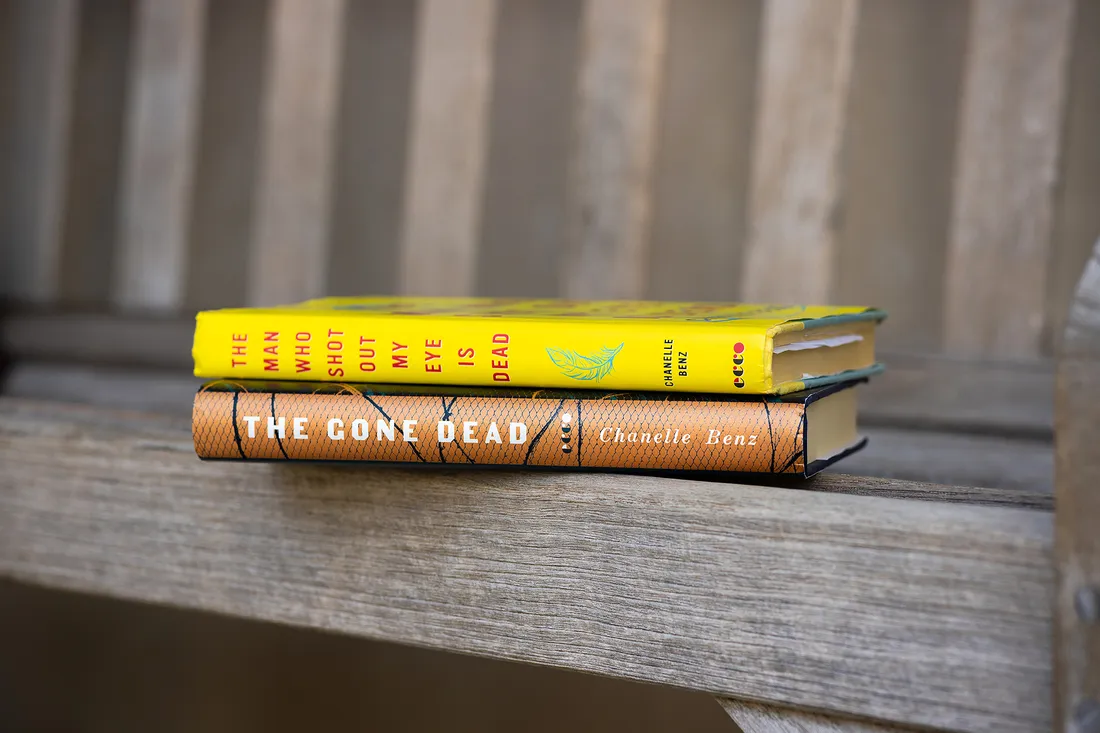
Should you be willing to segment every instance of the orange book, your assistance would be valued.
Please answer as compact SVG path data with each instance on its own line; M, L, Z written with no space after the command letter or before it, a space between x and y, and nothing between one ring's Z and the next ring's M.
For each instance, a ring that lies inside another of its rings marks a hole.
M619 469L649 471L749 472L809 476L865 445L856 428L856 391L852 381L779 396L434 387L430 386L281 382L270 383L221 380L204 384L194 399L192 427L196 453L203 459L278 461L288 460L477 465L571 469Z

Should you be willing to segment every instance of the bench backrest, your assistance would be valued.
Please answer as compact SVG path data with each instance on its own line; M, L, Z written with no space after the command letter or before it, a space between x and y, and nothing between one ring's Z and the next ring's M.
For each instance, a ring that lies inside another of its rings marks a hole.
M18 301L187 312L200 307L287 302L322 294L411 293L871 302L892 311L883 338L889 347L1017 359L1048 356L1090 245L1099 231L1100 90L1091 76L1100 46L1100 4L1070 0L829 2L801 0L594 0L348 1L240 0L3 0L0 4L0 164L6 186L0 200L3 294Z

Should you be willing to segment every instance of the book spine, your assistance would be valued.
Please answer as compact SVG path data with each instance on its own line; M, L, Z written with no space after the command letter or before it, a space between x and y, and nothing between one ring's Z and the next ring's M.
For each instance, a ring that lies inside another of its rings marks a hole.
M450 396L415 394L364 394L349 387L347 394L307 394L295 392L239 392L199 391L193 405L193 433L196 453L203 459L356 461L398 463L440 463L538 467L718 471L802 474L805 470L804 404L755 401L632 399L541 398L536 396Z
M193 352L196 376L206 378L513 387L752 394L772 391L771 361L764 356L771 343L765 331L740 325L677 321L657 324L627 319L612 322L571 319L539 320L508 317L348 315L329 311L273 311L253 313L220 313L216 311L198 314Z

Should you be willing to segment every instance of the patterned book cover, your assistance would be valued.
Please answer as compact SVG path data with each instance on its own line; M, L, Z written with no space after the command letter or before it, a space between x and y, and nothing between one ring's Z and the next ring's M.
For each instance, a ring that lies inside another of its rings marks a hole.
M288 382L267 383L220 380L204 384L195 397L192 420L195 451L202 459L348 461L558 468L736 472L810 475L864 445L857 432L854 383L848 382L780 396L750 396L476 388Z
M874 308L756 304L389 297L385 298L326 298L284 307L223 309L198 313L193 351L195 376L207 378L260 379L342 382L758 394L782 394L872 374L881 369L874 356L874 331L886 314Z

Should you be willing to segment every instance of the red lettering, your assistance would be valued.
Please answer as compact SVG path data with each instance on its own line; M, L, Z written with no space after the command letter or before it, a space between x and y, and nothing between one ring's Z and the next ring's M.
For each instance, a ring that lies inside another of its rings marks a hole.
M328 331L328 336L331 340L331 338L343 336L345 334L341 331L334 331L331 327Z
M328 357L328 362L326 363L338 365L342 364L342 356L338 354L329 354Z
M263 352L271 354L277 356L278 354L278 345L267 346L269 347L264 347Z
M238 360L234 359L230 362L232 367L244 366L247 362L244 360Z
M504 347L496 348L492 350L493 355L501 357L506 359L508 356L508 347L506 346Z
M425 348L441 348L442 344L441 340L425 340Z
M407 345L403 345L395 341L392 344L392 351L399 351L408 348Z
M509 336L506 334L495 334L492 339L493 343L501 343L505 344L509 343Z
M295 345L295 355L310 355L310 347L307 345Z
M296 372L299 373L305 372L310 370L310 363L308 359L296 359Z
M239 342L245 342L248 338L247 334L232 334L232 341Z
M277 341L279 337L279 332L265 332L264 341Z
M359 367L360 371L365 372L372 372L376 370L376 365L372 362L360 362Z
M361 336L359 342L361 346L370 343L372 344L375 343L375 339L371 338L368 338Z
M393 360L392 367L396 369L403 368L407 368L408 366L407 362L409 357L395 354L391 356Z
M274 358L264 358L264 371L278 371L278 360Z
M328 371L328 375L331 377L344 377L344 368L330 368Z
M491 363L492 368L497 369L505 369L509 366L507 361L500 362L502 361L493 360Z
M493 374L494 381L510 381L509 375L504 372L498 372Z
M232 355L245 355L247 346L232 346Z
M338 351L342 350L342 342L338 341L329 341L327 344L327 348L331 351Z
M313 335L309 332L297 332L296 335L296 340L306 342L310 341Z
M440 359L441 355L437 353L429 352L425 352L425 361L430 361L436 359Z
M425 372L442 372L442 364L425 364Z
M468 348L458 349L458 357L462 359L469 359L475 357L475 350L472 348L466 347Z

